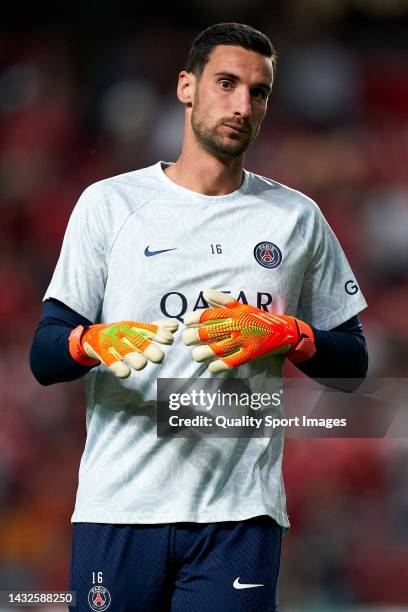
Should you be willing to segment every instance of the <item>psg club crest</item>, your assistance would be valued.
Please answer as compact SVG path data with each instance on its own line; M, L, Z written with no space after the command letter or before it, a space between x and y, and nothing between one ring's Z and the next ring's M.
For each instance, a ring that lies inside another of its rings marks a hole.
M254 249L254 256L257 262L262 266L266 268L272 269L278 267L282 260L282 254L278 246L268 241L264 241L257 244Z
M88 596L88 602L91 609L97 612L102 612L108 609L111 603L111 597L109 591L105 587L101 586L95 586L90 589Z

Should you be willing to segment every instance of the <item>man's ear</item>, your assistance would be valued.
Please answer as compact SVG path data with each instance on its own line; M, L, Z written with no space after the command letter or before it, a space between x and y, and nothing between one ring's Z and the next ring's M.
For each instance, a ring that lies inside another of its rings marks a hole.
M180 102L185 105L191 106L193 102L195 93L196 81L196 77L192 72L188 72L184 70L179 73L179 76L177 90L177 95Z

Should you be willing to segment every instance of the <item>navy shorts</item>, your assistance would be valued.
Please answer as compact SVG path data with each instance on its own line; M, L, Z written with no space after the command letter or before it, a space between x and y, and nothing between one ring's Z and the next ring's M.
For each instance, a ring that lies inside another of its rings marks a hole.
M259 516L241 521L206 523L184 523L141 525L118 525L91 523L74 523L70 589L76 591L77 606L71 610L82 612L110 610L114 612L257 612L277 611L277 583L279 570L282 528L269 516Z

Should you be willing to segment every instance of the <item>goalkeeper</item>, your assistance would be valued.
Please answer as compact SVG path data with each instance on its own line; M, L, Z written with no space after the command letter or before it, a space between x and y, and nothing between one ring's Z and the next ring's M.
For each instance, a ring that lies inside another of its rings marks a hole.
M209 27L194 40L185 69L179 73L177 95L186 115L181 155L175 163L163 162L98 182L85 189L71 215L53 277L43 299L43 315L35 335L30 357L33 374L44 386L85 376L87 440L81 462L74 514L70 588L77 593L77 612L109 609L120 612L276 611L281 534L289 528L282 472L283 432L277 429L271 439L158 438L156 434L156 384L158 378L242 378L280 384L285 356L310 377L361 379L367 374L367 352L358 313L367 306L342 248L317 205L300 192L244 169L244 153L257 135L264 119L276 69L276 54L268 37L246 24L224 23Z

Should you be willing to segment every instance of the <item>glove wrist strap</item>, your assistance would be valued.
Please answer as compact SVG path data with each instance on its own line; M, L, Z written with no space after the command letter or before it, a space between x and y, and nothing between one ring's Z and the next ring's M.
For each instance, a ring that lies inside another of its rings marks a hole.
M295 319L298 328L300 340L297 345L285 355L294 363L304 361L310 359L316 351L314 339L314 334L312 328L306 323L298 319Z
M85 330L84 326L78 325L70 334L68 340L68 344L69 352L72 358L77 362L82 365L87 367L92 366L99 364L99 361L88 356L85 352L82 346L82 336Z

